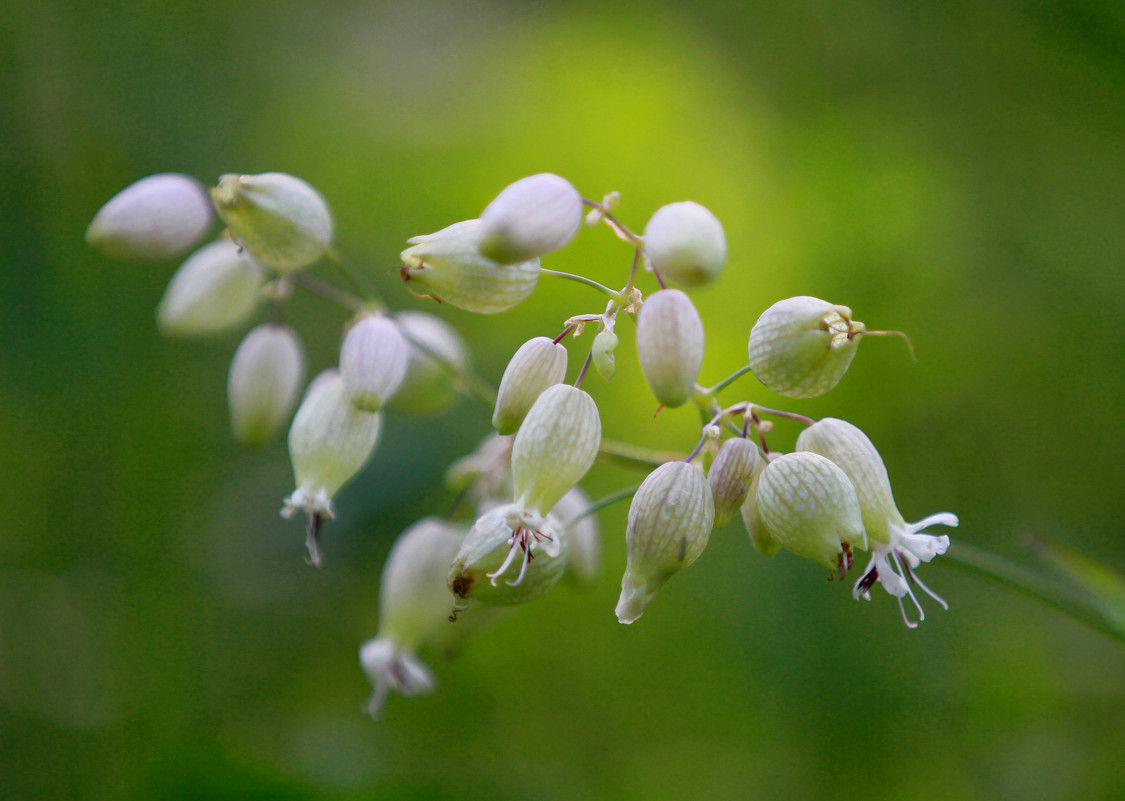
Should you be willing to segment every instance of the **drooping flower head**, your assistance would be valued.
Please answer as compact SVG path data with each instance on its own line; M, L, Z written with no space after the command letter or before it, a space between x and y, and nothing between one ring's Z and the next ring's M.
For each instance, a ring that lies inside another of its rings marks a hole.
M637 316L636 345L639 360L647 382L658 401L670 408L681 406L691 398L704 356L704 330L700 316L688 296L678 289L664 289L654 293L645 300Z
M830 459L846 473L855 487L865 528L872 546L873 555L865 571L853 588L853 596L870 600L869 590L877 580L898 601L905 623L912 628L918 624L907 617L902 598L909 596L923 621L925 614L911 587L914 583L947 610L949 605L919 580L915 572L921 562L927 562L946 551L949 545L949 536L920 533L931 525L958 526L958 518L950 513L933 514L915 523L906 523L895 503L887 471L880 455L868 437L857 427L845 421L833 418L824 418L803 431L796 442L799 449L818 453Z
M657 210L646 225L643 240L646 260L665 279L681 286L690 287L702 286L715 280L723 268L727 253L727 244L721 223L710 210L693 201L683 201L666 205Z
M176 173L163 173L142 178L114 196L98 211L86 232L86 242L112 258L129 259L162 259L180 254L199 242L214 222L215 211L203 185L196 178Z
M480 216L482 227L481 253L488 258L502 264L514 264L541 256L563 247L572 239L581 226L583 206L581 196L569 181L553 173L540 173L519 180L505 188L485 209Z

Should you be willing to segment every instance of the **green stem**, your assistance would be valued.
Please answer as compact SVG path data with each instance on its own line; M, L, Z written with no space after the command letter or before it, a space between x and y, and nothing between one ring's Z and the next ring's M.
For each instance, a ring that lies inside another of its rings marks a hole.
M584 510L565 524L568 527L612 504L632 497L641 486L641 482L634 484L604 496L594 501Z
M713 396L724 389L746 373L751 369L749 365L744 365L722 380L713 386L708 388L704 388L700 390L701 394L705 396Z
M495 405L497 392L489 383L472 372L465 370L460 370L443 356L418 339L410 335L407 331L400 329L402 333L413 346L428 356L445 372L459 384L459 388L467 395L486 406L491 407Z
M618 293L594 280L576 274L548 269L540 267L541 273L577 282L594 288L603 293L612 297L616 297Z
M603 438L600 445L599 452L600 461L627 467L649 470L667 462L683 460L684 454L675 452L657 451L609 439Z
M376 296L364 287L357 274L350 264L345 260L340 252L334 248L330 248L325 254L325 258L339 271L354 293L374 305L382 305Z
M367 310L369 306L360 298L327 282L306 273L294 273L287 277L294 285L328 302L350 311L355 312Z

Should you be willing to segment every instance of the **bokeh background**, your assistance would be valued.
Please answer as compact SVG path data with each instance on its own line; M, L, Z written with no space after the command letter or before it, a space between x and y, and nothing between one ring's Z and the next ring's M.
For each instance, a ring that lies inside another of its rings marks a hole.
M0 796L23 799L1105 799L1125 797L1125 656L1120 645L1051 609L938 560L924 576L952 605L909 632L886 595L860 605L816 566L785 554L769 560L752 551L736 518L630 628L612 615L624 561L624 503L604 511L605 574L590 593L556 592L475 633L456 661L431 657L442 688L426 699L391 698L378 723L360 712L368 690L355 650L376 629L379 570L395 535L416 518L448 508L441 472L488 431L489 412L465 398L436 419L389 418L375 462L339 497L340 517L326 532L326 570L304 565L301 526L277 515L292 481L283 444L247 454L228 439L224 380L238 334L200 343L161 339L152 312L176 264L114 263L84 248L84 226L109 196L148 173L179 170L213 183L221 172L289 171L313 182L334 206L341 246L392 307L437 312L469 337L478 371L495 384L509 355L529 336L558 333L566 316L603 308L589 288L545 278L531 301L501 316L478 317L411 297L393 272L405 239L475 215L509 181L542 170L567 175L589 198L620 190L620 217L639 231L657 206L689 197L715 210L727 229L731 258L721 283L693 293L709 336L702 380L713 382L745 362L745 338L758 313L779 298L808 293L851 306L868 327L909 331L921 362L895 340L867 340L843 384L819 400L786 402L746 376L723 395L856 422L881 446L906 518L953 510L963 521L954 537L1042 569L1027 537L1053 537L1115 570L1125 569L1125 414L1125 7L1107 0L719 3L625 2L110 2L5 0L0 12L0 490L7 516L0 539ZM697 437L693 412L655 410L632 356L632 326L625 322L616 379L586 378L613 438L686 451ZM590 230L545 265L620 284L631 254L604 229ZM315 298L299 297L292 312L317 370L334 364L343 315ZM639 479L639 474L599 464L583 484L594 497ZM785 449L797 430L779 424L773 445ZM573 373L590 339L571 343Z

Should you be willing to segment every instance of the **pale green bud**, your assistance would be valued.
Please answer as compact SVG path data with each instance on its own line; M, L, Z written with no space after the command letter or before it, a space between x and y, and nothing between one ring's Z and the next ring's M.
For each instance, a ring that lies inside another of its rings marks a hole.
M395 314L393 318L408 343L408 360L405 378L390 401L387 408L398 413L425 415L435 414L448 407L457 396L453 376L467 371L470 366L470 354L466 344L458 332L443 320L428 313L416 311L403 311Z
M665 407L679 407L691 398L704 355L704 334L702 322L697 311L686 294L676 289L664 289L656 292L645 301L637 317L636 344L640 363L647 381L654 395Z
M510 495L510 458L513 436L490 433L481 440L474 452L455 461L447 469L445 475L445 487L453 493L468 493L464 496L468 502L477 503L486 499L499 497L502 493Z
M747 495L740 508L740 514L752 545L760 553L766 556L774 556L780 551L781 547L771 536L761 521L757 503L757 491L760 478L765 467L769 460L765 458L758 458L748 489Z
M566 384L556 384L546 390L536 399L514 439L511 461L516 502L525 508L546 513L576 484L584 477L596 458L601 438L601 424L597 407L592 398L584 391Z
M774 541L791 552L825 566L842 577L851 563L851 546L867 549L867 540L854 487L843 471L829 460L815 453L799 452L779 456L766 466L759 480L756 496L757 509L762 523Z
M596 514L585 514L591 505L590 499L580 487L573 487L552 509L549 517L558 521L569 546L569 555L564 577L568 584L581 588L589 587L596 582L601 572L601 548L599 528Z
M111 198L97 213L86 231L86 243L112 258L129 259L163 259L181 254L199 242L214 223L214 211L203 184L190 176L174 173L162 173L140 179Z
M493 509L481 516L467 535L448 573L449 588L460 602L476 601L487 604L504 605L520 604L538 598L559 582L566 568L568 553L568 538L559 534L545 517L514 503ZM514 560L522 557L522 567L515 580L500 580ZM532 559L532 550L538 551Z
M380 585L379 631L377 636L360 648L360 662L374 690L368 704L369 714L377 715L391 689L406 697L431 692L435 684L428 670L415 653L420 646L430 641L447 622L453 611L453 598L447 585L449 565L464 538L464 530L439 518L429 517L415 523L397 538L384 565Z
M401 386L406 375L409 358L409 346L396 324L386 317L369 315L359 320L348 330L341 347L339 363L340 372L352 403L364 411L376 411L383 407Z
M596 370L603 379L608 380L612 379L616 372L615 353L620 340L613 330L606 328L599 332L595 337L592 347L592 361Z
M522 178L505 188L483 211L480 218L482 225L481 254L503 265L523 262L561 248L572 239L581 225L583 205L581 196L569 182L555 174L544 173Z
M240 344L233 357L228 376L228 396L233 434L237 440L248 446L260 446L272 437L293 411L305 373L305 361L303 349L294 331L286 326L264 324L250 331Z
M725 236L721 223L707 208L691 200L666 205L657 210L646 225L643 238L643 249L648 262L667 281L686 287L694 287L708 284L717 278L725 263L727 252Z
M219 214L230 229L232 238L247 249L258 262L282 272L297 270L319 259L331 245L333 237L333 219L326 201L314 188L302 179L283 173L273 172L256 175L228 174L221 176L218 186L211 190L212 198Z
M546 337L536 337L523 344L512 357L504 372L499 388L492 421L493 425L500 434L511 434L517 431L534 402L545 389L563 381L566 373L568 354L565 347Z
M748 341L749 366L757 378L775 392L793 398L810 398L826 393L838 384L853 360L860 340L866 329L864 324L853 320L850 308L807 296L799 296L780 301L765 311L754 325Z
M710 466L707 477L715 505L715 528L721 528L727 524L735 512L743 503L748 493L750 484L761 460L757 446L749 439L736 437L728 439L721 445Z
M223 333L246 322L255 310L261 298L266 275L261 267L229 240L220 240L207 245L190 256L173 275L156 310L158 329L167 336L191 337Z
M527 298L535 288L540 270L538 259L505 265L483 256L480 251L482 229L480 220L469 220L454 224L433 234L413 237L407 241L412 245L400 254L404 264L400 271L403 280L415 282L439 300L468 311L482 313L498 313L514 307Z
M626 537L627 563L616 613L620 623L632 623L642 615L646 606L671 576L693 563L706 547L714 522L714 505L710 488L701 471L693 465L679 461L665 463L649 474L635 495L629 509Z

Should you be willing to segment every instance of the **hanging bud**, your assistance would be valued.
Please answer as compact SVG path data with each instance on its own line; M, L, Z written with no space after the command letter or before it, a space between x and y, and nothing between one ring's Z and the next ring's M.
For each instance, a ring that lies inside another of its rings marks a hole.
M950 513L933 514L915 523L906 523L897 507L883 460L870 439L857 427L845 421L826 417L800 433L796 447L823 455L841 468L855 486L864 525L872 543L873 555L864 573L853 588L853 596L869 599L869 590L877 580L898 600L904 621L911 628L918 625L907 617L902 599L909 595L922 620L924 613L910 586L914 583L946 609L947 603L920 581L914 571L922 563L946 552L950 537L920 533L931 525L958 526L958 518Z
M751 543L758 552L766 556L774 556L780 551L781 547L770 535L761 521L757 503L757 493L759 480L770 457L757 459L746 497L740 508L740 513ZM771 458L780 454L770 454Z
M293 411L305 372L305 362L303 349L294 331L284 326L265 324L250 331L240 344L233 357L228 376L228 396L233 434L237 440L248 446L260 446L271 438Z
M847 306L834 305L813 297L800 296L780 301L765 311L754 325L748 341L749 364L756 377L765 385L774 391L791 398L812 398L826 393L838 384L854 358L858 344L866 329L864 324L853 320L851 311Z
M501 264L511 264L527 261L563 247L572 239L581 225L583 204L580 194L569 182L555 174L543 173L521 179L505 188L483 211L480 218L482 226L481 254Z
M459 548L464 536L463 530L439 518L429 517L415 523L397 538L384 565L381 578L378 635L360 647L360 662L374 690L368 704L368 712L373 716L378 714L390 690L395 690L406 697L432 692L434 683L427 667L416 655L417 650L433 638L447 622L453 610L453 599L446 582L450 562Z
M499 388L492 421L493 425L500 434L511 434L516 432L534 402L545 389L564 380L566 371L568 354L565 347L546 337L536 337L523 344L514 355L505 370Z
M587 514L591 504L590 499L582 489L576 486L563 496L551 511L549 518L557 520L564 533L564 538L568 540L569 554L563 580L574 587L583 588L592 586L597 580L601 572L601 549L599 529L596 514Z
M704 335L702 322L697 311L685 293L675 289L664 289L656 292L645 301L637 317L636 344L640 363L647 381L654 395L665 407L679 407L691 398L704 355Z
M515 605L538 598L558 583L566 568L569 542L545 517L515 504L508 504L491 510L480 517L466 537L448 573L449 586L461 606L473 601L495 605ZM514 580L499 580L522 550L523 556L520 572ZM537 554L532 558L533 548Z
M359 472L373 452L380 432L381 414L361 411L351 403L342 379L337 370L324 370L309 386L294 418L289 434L288 442L297 488L285 501L283 516L291 517L299 511L306 513L308 525L307 545L311 564L319 566L321 562L318 546L318 529L321 518L334 516L332 498L346 482Z
M540 269L538 258L505 266L480 254L481 220L469 220L454 224L433 234L413 237L407 241L411 246L400 254L405 266L399 269L403 280L415 282L439 300L468 311L487 314L502 312L517 305L528 297L536 286Z
M852 563L851 546L867 549L867 542L854 487L842 470L826 458L813 453L800 452L782 455L770 462L764 469L758 483L756 501L762 524L774 541L791 552L825 566L842 578Z
M284 173L273 172L256 175L228 174L221 176L218 186L210 191L219 214L230 229L233 240L246 248L257 261L271 268L284 272L300 269L319 259L331 245L333 236L333 218L323 196L304 180Z
M757 469L760 458L757 446L750 439L735 437L726 440L720 447L711 464L707 477L712 493L715 506L715 528L723 528L747 497L749 486Z
M443 320L425 312L403 311L394 315L393 319L408 344L408 359L405 378L387 407L398 414L433 415L445 409L457 396L453 377L470 370L470 358L467 346L458 332Z
M503 494L510 494L510 459L513 437L490 433L483 438L472 453L458 459L449 465L445 473L445 486L450 492L462 494L467 502L478 504L490 498L495 498Z
M727 251L725 236L721 223L707 208L691 200L666 205L657 210L646 225L643 238L643 249L649 264L667 281L689 288L709 284L717 278L725 263Z
M120 259L163 259L181 254L199 242L214 223L214 210L202 183L189 176L175 173L165 173L146 177L132 184L110 199L97 213L86 231L86 242L107 256Z
M607 381L613 378L616 369L615 360L615 351L619 343L619 338L611 328L605 328L596 335L591 350L593 365L601 377Z
M159 330L166 336L190 337L223 333L244 323L253 313L260 301L266 274L252 259L229 240L220 240L204 246L185 261L172 277L157 308L156 317Z
M714 523L714 505L710 488L701 471L691 464L677 461L665 463L649 474L635 495L629 509L626 535L627 563L616 613L620 623L632 623L642 615L646 606L671 576L693 563L705 548Z
M344 338L339 359L340 372L352 403L363 411L376 411L383 407L400 387L406 375L409 356L408 345L395 323L386 317L367 315L351 326Z

